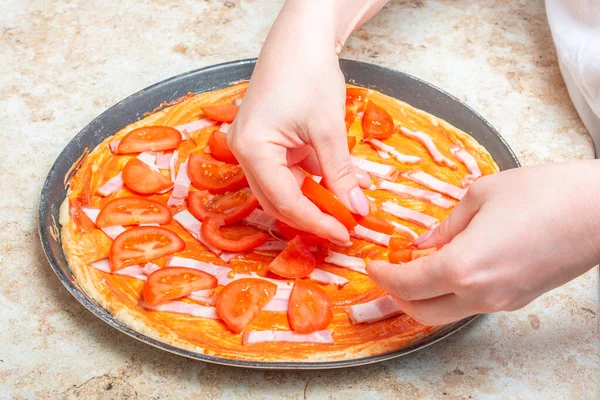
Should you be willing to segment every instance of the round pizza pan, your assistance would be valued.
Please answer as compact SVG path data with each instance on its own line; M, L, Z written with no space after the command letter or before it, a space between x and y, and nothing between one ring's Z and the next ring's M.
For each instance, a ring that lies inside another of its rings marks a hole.
M66 146L50 170L42 190L39 206L39 232L42 245L51 267L68 291L82 304L95 315L111 326L136 339L169 352L199 360L233 366L264 369L320 369L356 366L378 362L405 355L424 348L443 339L456 332L476 318L476 316L448 325L402 349L370 357L348 360L325 362L250 362L211 356L183 349L161 342L135 331L115 318L82 290L70 270L60 242L59 207L65 197L72 165L86 152L93 149L103 140L125 126L140 119L164 102L176 99L190 92L197 93L219 89L250 78L255 65L256 59L229 62L193 71L166 80L135 93L107 110L82 129ZM340 60L341 68L348 83L371 88L406 102L417 108L437 116L471 135L487 149L502 170L518 167L520 162L497 131L477 113L453 96L421 80L403 73L371 64L349 60Z

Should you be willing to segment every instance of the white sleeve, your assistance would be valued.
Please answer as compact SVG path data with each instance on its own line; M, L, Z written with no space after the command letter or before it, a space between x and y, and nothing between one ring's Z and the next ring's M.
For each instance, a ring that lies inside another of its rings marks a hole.
M546 0L546 7L550 26L555 44L560 65L569 93L578 112L595 143L597 157L600 157L600 0Z

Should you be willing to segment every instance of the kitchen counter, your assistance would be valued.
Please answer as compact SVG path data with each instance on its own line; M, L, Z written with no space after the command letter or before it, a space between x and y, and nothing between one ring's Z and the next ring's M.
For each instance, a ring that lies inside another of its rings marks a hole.
M0 325L0 398L52 399L66 398L152 399L175 398L303 399L488 398L600 398L599 275L596 268L563 287L550 292L520 311L482 317L459 333L423 351L380 364L344 370L293 372L237 369L188 360L138 342L106 325L81 306L62 286L47 263L36 232L38 199L44 178L59 152L83 126L116 102L153 83L190 70L230 60L256 57L281 3L266 0L244 1L156 0L152 1L4 0L0 22L0 199ZM343 57L369 62L412 74L442 88L471 105L500 131L524 165L592 158L594 148L570 101L558 69L542 0L401 0L393 2L349 39Z

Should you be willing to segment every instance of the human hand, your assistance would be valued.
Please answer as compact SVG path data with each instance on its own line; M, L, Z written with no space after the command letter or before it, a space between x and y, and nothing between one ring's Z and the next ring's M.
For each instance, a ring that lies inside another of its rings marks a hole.
M334 218L322 212L301 192L300 187L305 175L300 168L312 174L323 176L329 188L344 205L353 212L363 215L369 214L369 204L358 185L371 186L370 178L364 173L357 176L349 155L344 118L345 114L345 86L336 51L349 22L339 18L336 8L344 7L343 2L302 1L287 1L272 29L262 50L241 107L228 134L228 143L246 174L250 187L266 212L288 224L336 242L346 242L350 239L347 229ZM357 8L362 2L353 1L346 4L355 3Z
M474 314L515 310L521 308L543 293L564 284L596 265L600 259L600 204L597 197L600 187L600 161L581 161L563 164L555 164L510 170L481 178L475 182L465 197L441 225L417 239L414 243L421 249L436 247L442 248L430 255L402 265L394 265L378 260L368 264L367 271L374 281L395 296L401 309L418 321L427 325L439 325L455 321Z

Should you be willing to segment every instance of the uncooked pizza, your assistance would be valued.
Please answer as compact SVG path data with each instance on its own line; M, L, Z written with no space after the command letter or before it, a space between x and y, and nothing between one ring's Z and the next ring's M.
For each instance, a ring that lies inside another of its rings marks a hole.
M331 361L367 357L400 349L440 328L421 325L400 310L394 299L368 277L365 267L369 260L388 260L399 265L427 253L413 247L413 240L445 219L477 178L499 170L490 155L473 138L442 120L374 90L348 86L346 104L348 147L354 165L372 177L372 186L363 190L371 203L371 213L365 217L354 215L335 198L318 176L307 175L301 191L322 210L338 219L351 232L352 246L340 247L308 232L300 231L265 214L249 188L244 172L227 145L227 133L241 103L248 83L241 83L221 90L187 96L114 133L74 166L67 197L61 208L62 244L72 272L83 289L116 318L137 331L167 344L213 356L250 361Z

